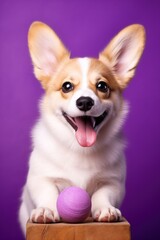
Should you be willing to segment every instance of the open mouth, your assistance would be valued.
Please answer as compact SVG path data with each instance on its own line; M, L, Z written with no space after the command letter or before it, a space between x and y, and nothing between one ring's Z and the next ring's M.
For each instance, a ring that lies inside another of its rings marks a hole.
M97 117L89 116L72 117L68 116L64 111L63 115L67 122L72 126L76 133L76 138L79 144L84 147L89 147L93 145L95 143L97 135L97 130L104 120L108 114L107 110L106 112L105 110L104 113Z

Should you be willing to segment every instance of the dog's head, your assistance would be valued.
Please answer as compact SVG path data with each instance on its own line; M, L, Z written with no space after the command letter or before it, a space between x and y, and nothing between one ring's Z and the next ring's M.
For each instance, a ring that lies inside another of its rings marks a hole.
M46 92L43 107L42 107L47 114L55 115L63 121L70 129L76 133L76 137L80 145L86 147L91 146L95 143L97 136L100 131L103 132L102 127L112 121L123 109L122 91L127 85L130 80L134 75L136 67L143 51L145 42L145 32L143 26L135 24L125 28L117 35L113 39L99 55L99 59L91 58L70 58L70 54L69 52L55 33L49 26L40 22L34 22L29 29L28 42L29 40L29 48L34 68L35 75L42 85Z

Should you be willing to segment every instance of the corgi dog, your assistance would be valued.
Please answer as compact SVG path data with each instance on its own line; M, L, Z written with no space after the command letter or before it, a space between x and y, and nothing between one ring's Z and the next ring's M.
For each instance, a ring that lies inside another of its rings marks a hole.
M40 117L32 131L33 145L33 150L30 156L28 176L23 190L19 215L20 222L24 233L27 220L37 223L43 223L58 222L61 220L56 206L57 199L61 191L65 188L71 186L77 186L86 190L90 195L92 204L91 213L92 218L96 221L103 222L118 221L123 217L119 208L125 193L125 183L126 169L124 152L125 144L122 134L122 127L128 111L128 104L123 98L122 94L124 90L133 76L143 51L145 43L145 31L143 26L138 24L131 25L120 31L100 53L98 58L70 58L70 53L56 34L49 26L41 22L34 22L29 29L28 38L29 49L34 69L35 76L40 82L45 91L45 93L40 102Z

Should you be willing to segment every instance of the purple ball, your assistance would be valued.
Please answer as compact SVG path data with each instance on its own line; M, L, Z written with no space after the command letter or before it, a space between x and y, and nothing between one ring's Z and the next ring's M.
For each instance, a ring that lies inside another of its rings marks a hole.
M65 189L59 194L59 196L57 200L57 207L59 214L63 221L70 223L75 223L82 222L89 216L91 209L91 200L89 194L84 190L78 187L69 187Z

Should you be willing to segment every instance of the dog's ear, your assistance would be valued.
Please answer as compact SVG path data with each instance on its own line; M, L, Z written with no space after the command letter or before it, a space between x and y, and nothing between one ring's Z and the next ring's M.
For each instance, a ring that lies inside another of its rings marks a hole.
M99 58L102 61L106 64L110 66L114 74L119 85L122 89L126 87L129 81L134 75L136 67L138 63L143 52L144 47L145 43L145 31L143 26L138 24L134 24L129 26L125 28L116 35L102 52L100 53Z
M31 57L34 67L34 73L38 80L40 80L42 85L44 89L47 89L48 83L50 79L53 75L61 61L69 57L70 54L56 34L50 27L43 23L39 22L34 22L30 27L28 35L28 41L29 49Z

